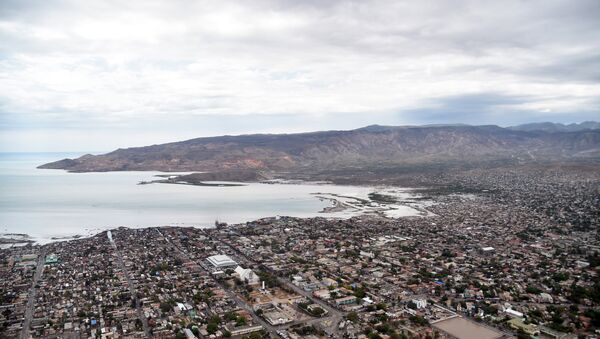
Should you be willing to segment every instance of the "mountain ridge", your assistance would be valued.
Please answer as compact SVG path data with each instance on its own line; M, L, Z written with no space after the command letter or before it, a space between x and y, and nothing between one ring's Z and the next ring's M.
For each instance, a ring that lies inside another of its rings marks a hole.
M156 145L119 149L102 155L87 155L74 159L64 159L39 166L43 168L63 169L75 172L143 170L170 171L231 171L248 170L280 172L294 172L328 170L343 168L363 168L388 164L426 164L450 162L474 163L484 161L498 161L503 159L521 161L563 161L577 159L596 159L600 154L600 130L587 129L579 131L570 131L518 130L491 125L391 126L372 125L352 130L336 130L288 134L251 134L232 136L203 137Z
M564 132L571 132L587 130L595 130L600 129L600 122L590 121L583 121L585 122L567 124L548 122L530 123L514 126L506 127L509 129L521 131L529 131Z

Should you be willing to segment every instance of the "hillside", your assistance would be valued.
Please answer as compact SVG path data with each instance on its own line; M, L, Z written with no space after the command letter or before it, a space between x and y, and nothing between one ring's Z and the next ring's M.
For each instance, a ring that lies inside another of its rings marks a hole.
M65 159L43 165L39 168L63 169L76 172L146 170L169 171L237 171L244 170L286 172L313 172L352 168L356 169L400 165L420 165L453 163L466 164L511 161L522 162L592 160L600 158L600 130L588 130L569 132L523 131L491 126L468 126L464 125L411 127L374 126L348 131L330 131L294 134L265 134L200 138L152 146L121 149L102 155L85 155L76 159Z

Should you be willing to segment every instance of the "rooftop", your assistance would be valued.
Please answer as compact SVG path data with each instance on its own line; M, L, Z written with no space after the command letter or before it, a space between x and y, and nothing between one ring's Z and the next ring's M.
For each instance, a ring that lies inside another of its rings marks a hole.
M207 258L207 259L213 266L218 267L237 266L238 264L228 256L226 255L215 255L213 256Z

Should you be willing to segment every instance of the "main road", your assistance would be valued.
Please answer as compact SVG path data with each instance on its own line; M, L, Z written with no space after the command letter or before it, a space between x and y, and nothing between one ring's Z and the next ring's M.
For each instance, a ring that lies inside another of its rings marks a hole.
M134 298L136 307L137 315L142 323L143 328L146 338L152 338L152 334L149 328L147 319L144 314L142 309L141 304L136 292L136 288L132 280L129 272L126 267L124 263L122 254L118 248L112 236L112 232L108 230L107 236L114 250L117 255L117 259L119 266L123 272L127 281L130 293L133 298Z
M25 339L29 338L29 332L31 323L33 316L33 312L35 303L36 287L39 281L42 276L45 262L45 255L46 251L43 247L38 254L36 270L34 276L32 285L28 294L28 299L24 319L23 325L20 338Z

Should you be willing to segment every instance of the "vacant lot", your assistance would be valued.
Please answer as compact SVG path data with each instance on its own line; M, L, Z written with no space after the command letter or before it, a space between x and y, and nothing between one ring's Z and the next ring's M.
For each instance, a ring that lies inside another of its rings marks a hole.
M433 326L447 333L460 339L495 339L500 338L503 334L500 332L460 317L453 318L435 323Z

